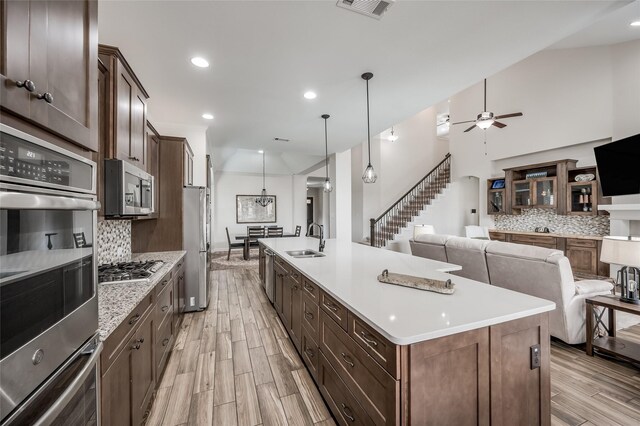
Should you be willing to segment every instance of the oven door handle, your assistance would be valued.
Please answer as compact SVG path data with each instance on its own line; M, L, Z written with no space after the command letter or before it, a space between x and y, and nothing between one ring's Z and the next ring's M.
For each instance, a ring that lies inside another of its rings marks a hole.
M56 196L16 192L0 192L0 203L3 209L12 210L100 210L100 202L87 199L77 198L73 198L62 196Z
M84 366L66 390L62 394L49 408L34 424L34 426L42 426L51 424L65 408L83 385L88 376L92 373L104 345L100 342L91 355ZM96 369L96 374L100 374L99 373Z

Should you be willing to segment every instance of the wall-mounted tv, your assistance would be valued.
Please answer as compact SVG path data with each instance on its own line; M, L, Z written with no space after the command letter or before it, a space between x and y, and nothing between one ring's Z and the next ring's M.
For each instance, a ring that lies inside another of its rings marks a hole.
M597 166L602 188L603 196L613 196L635 194L640 194L640 133L636 135L607 144L594 148Z

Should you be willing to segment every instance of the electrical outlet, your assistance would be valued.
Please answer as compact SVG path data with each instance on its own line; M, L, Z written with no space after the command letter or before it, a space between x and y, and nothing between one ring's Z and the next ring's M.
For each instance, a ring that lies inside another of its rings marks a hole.
M537 344L530 347L531 361L531 370L536 369L541 367L541 361L540 346L541 345Z
M190 306L195 306L195 297L190 297Z

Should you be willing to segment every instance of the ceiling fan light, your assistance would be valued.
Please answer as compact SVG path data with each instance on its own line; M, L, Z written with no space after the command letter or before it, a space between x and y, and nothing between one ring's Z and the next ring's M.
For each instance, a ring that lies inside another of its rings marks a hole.
M375 183L377 179L377 175L372 165L369 163L364 172L362 178L365 184L366 183Z
M493 119L485 119L477 122L476 124L480 129L485 130L492 126L495 120Z

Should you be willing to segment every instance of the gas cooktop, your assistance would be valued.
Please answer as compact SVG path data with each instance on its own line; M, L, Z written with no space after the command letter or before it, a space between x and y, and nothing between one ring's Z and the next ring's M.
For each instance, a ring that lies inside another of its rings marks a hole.
M134 281L148 281L150 277L162 267L164 263L162 261L150 260L151 261L128 262L113 263L100 265L98 268L98 283L120 283Z

